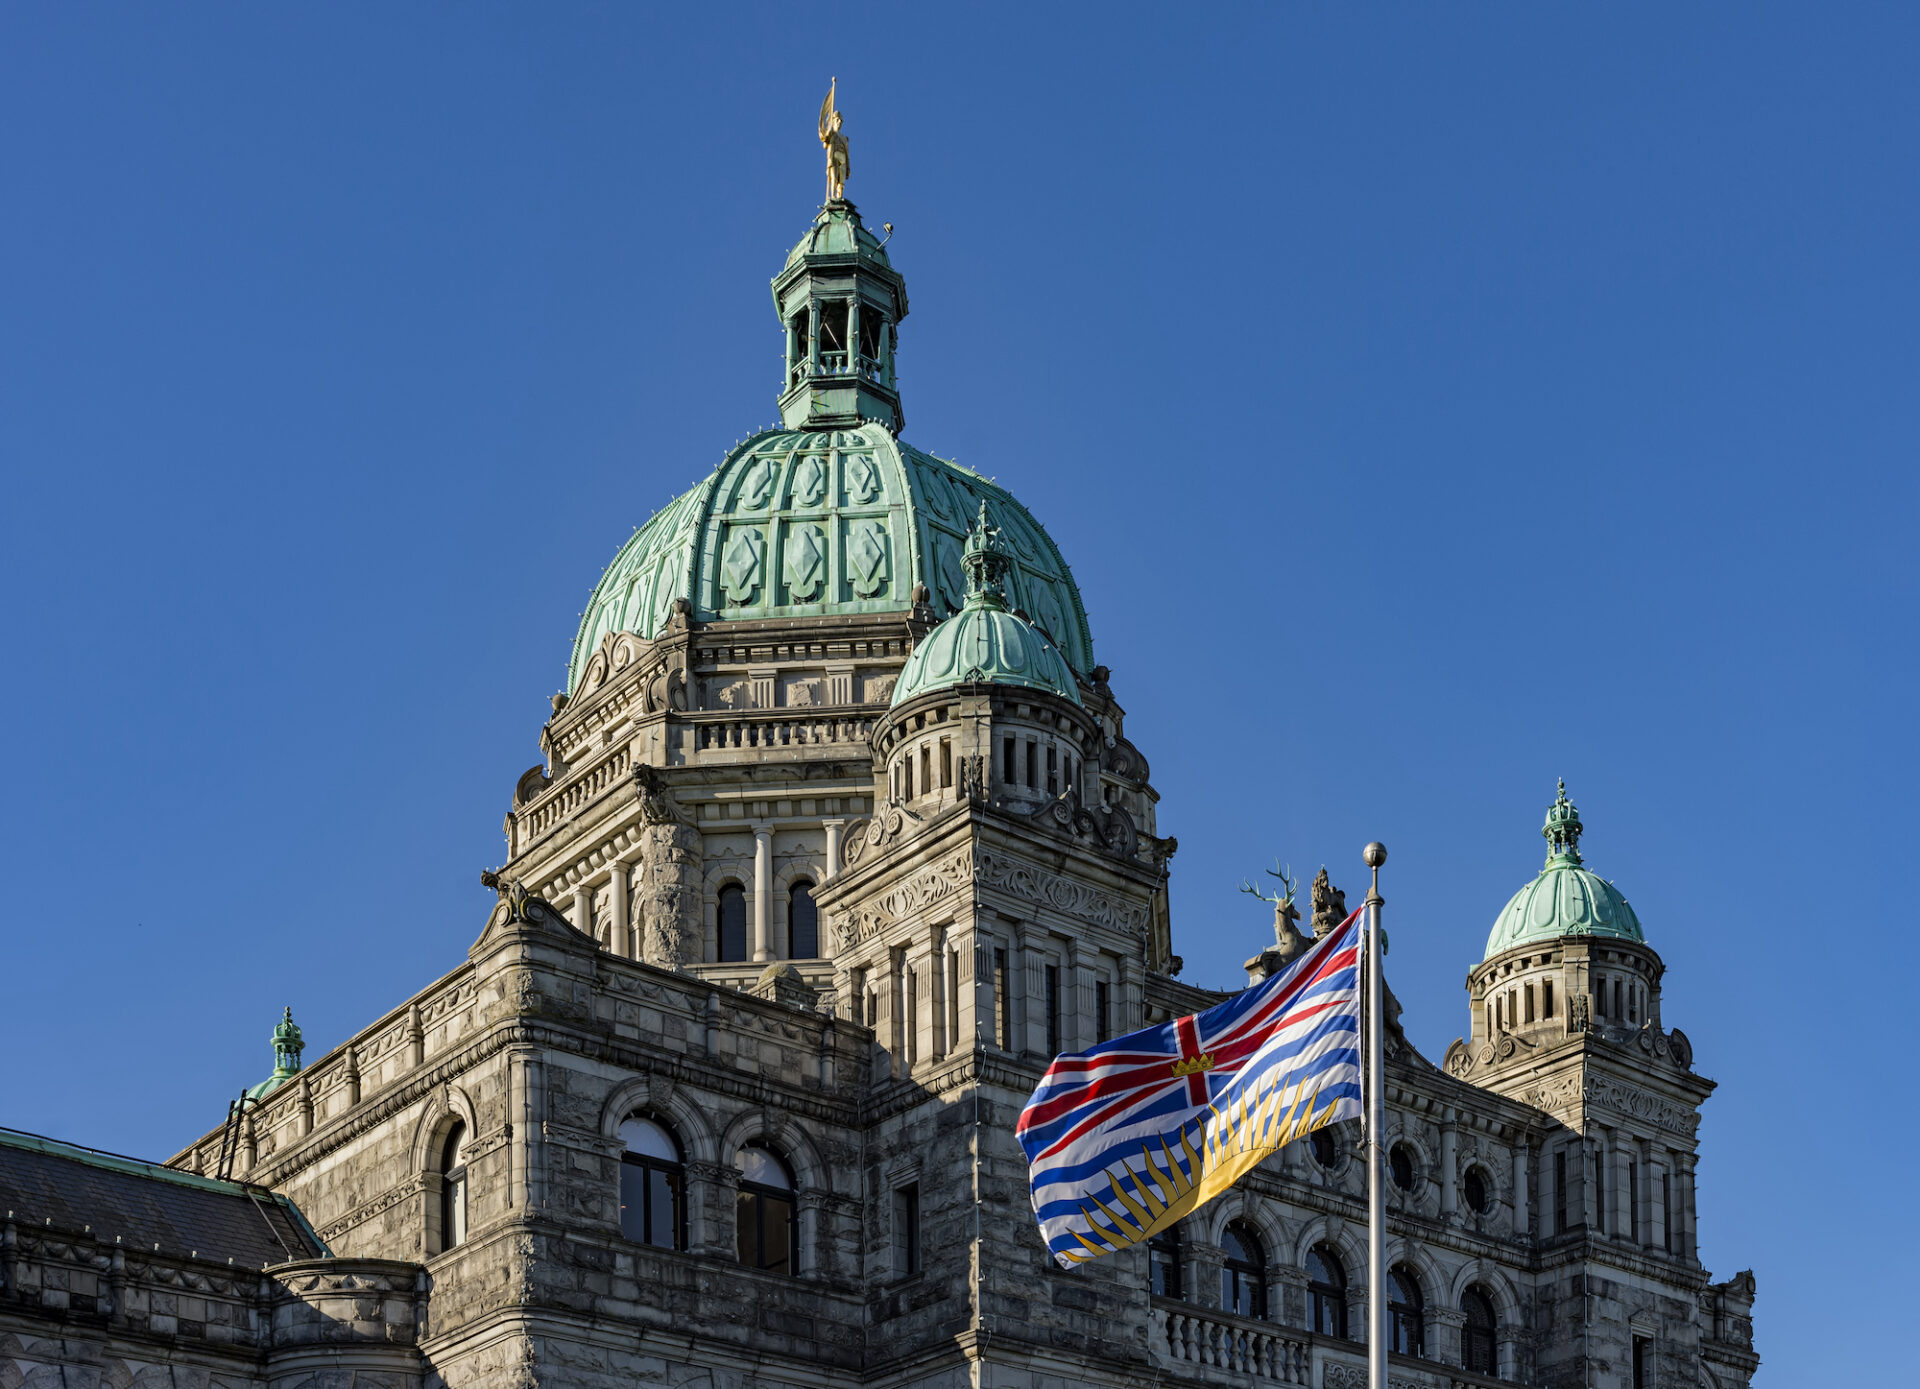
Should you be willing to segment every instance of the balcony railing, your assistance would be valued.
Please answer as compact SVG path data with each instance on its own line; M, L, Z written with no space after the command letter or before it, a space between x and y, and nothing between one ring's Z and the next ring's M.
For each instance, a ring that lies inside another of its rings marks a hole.
M1151 1350L1156 1363L1182 1377L1224 1384L1270 1384L1314 1386L1318 1389L1365 1389L1367 1378L1365 1344L1310 1334L1305 1331L1162 1298L1153 1299ZM1422 1357L1394 1354L1389 1357L1392 1389L1516 1389L1515 1382L1473 1372Z

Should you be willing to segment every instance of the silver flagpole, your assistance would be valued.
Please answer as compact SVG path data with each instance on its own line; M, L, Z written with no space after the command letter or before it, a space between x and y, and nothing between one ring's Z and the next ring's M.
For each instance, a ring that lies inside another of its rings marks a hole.
M1366 904L1366 997L1368 1017L1365 1064L1366 1146L1368 1157L1368 1344L1370 1389L1388 1389L1387 1299L1384 1260L1384 1134L1385 1124L1383 1048L1384 991L1380 949L1380 916L1384 900L1378 890L1378 874L1387 857L1385 846L1377 841L1367 844L1362 857L1373 873Z

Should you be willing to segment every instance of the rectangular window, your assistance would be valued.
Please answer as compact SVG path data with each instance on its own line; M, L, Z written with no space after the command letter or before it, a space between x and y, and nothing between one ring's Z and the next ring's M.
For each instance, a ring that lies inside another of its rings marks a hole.
M1593 1179L1593 1194L1592 1207L1595 1230L1602 1236L1608 1234L1607 1210L1606 1154L1604 1150L1596 1149L1593 1155L1592 1175Z
M1554 998L1552 981L1549 979L1542 982L1542 1017L1551 1020L1554 1016Z
M1047 1048L1049 1055L1056 1056L1061 1052L1060 981L1059 966L1048 964L1045 968L1045 997Z
M1629 1154L1628 1175L1629 1175L1627 1221L1629 1238L1637 1244L1640 1239L1640 1214L1639 1163L1636 1155Z
M1010 787L1016 784L1016 741L1010 736L1003 739L1003 761L1002 778L1003 784Z
M894 1270L897 1278L909 1277L919 1273L922 1268L919 1195L917 1184L895 1189L893 1196Z
M1633 1389L1650 1389L1652 1381L1650 1371L1650 1344L1647 1339L1635 1337L1632 1344L1631 1372Z
M932 774L932 755L930 747L923 745L920 750L921 780L922 794L931 794L934 789Z
M910 750L903 758L901 762L903 799L911 801L914 797L913 776L913 757Z
M908 966L904 973L904 1006L905 1040L904 1051L908 1067L916 1064L918 1039L917 1016L917 978L914 969Z
M1050 744L1046 750L1046 790L1049 795L1058 795L1058 781L1057 750Z
M1008 954L1005 949L995 948L994 953L994 993L997 1030L1001 1049L1009 1051L1013 1050L1011 998L1008 992L1009 982Z
M1025 784L1028 790L1037 789L1038 744L1036 740L1028 739L1026 743L1026 755Z
M1606 985L1603 979L1596 978L1593 987L1595 1001L1594 1012L1596 1018L1605 1018L1607 1014L1606 1010L1607 994Z
M1110 987L1107 981L1102 980L1095 983L1095 1002L1096 1040L1101 1043L1109 1040L1112 1035L1110 1028Z
M1618 1021L1626 1018L1622 1007L1623 989L1622 981L1615 979L1613 983L1613 1006L1611 1016Z
M1555 1153L1554 1166L1554 1185L1555 1233L1564 1233L1568 1230L1567 1217L1567 1162L1565 1150Z
M1661 1175L1661 1194L1663 1221L1663 1249L1670 1254L1676 1251L1677 1244L1674 1228L1674 1213L1672 1197L1672 1182L1670 1173L1663 1171Z
M939 742L940 754L940 785L943 790L952 787L952 763L951 740L943 738Z
M960 1008L960 952L956 949L950 949L948 957L947 1024L947 1045L949 1052L957 1049L959 1044Z
M1534 983L1527 983L1524 988L1524 1022L1531 1023L1535 1021L1536 990Z

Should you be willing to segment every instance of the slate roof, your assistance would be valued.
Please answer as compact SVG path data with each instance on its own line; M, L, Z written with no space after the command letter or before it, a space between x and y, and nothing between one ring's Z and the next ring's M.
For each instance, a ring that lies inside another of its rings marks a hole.
M207 1177L0 1127L0 1209L19 1224L46 1224L77 1233L86 1228L106 1244L118 1238L125 1247L176 1257L191 1257L252 1268L329 1254L291 1200L267 1189Z

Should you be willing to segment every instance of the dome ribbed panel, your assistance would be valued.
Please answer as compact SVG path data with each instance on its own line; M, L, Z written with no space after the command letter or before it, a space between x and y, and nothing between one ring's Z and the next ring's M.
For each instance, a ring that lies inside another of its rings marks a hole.
M1499 915L1488 938L1485 957L1535 941L1548 941L1569 936L1607 936L1645 943L1642 928L1632 907L1614 886L1578 865L1556 863L1543 870L1535 880L1516 892Z
M1011 613L991 608L968 608L937 626L915 647L897 683L892 703L896 706L919 694L960 684L991 683L1044 690L1079 704L1076 678L1054 646L1032 626Z

